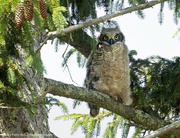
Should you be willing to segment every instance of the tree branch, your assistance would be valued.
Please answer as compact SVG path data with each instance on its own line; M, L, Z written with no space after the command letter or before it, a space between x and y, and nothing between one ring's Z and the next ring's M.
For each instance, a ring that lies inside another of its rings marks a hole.
M91 51L92 38L85 32L83 32L83 36L79 36L81 33L76 32L77 30L79 31L83 31L82 28L86 28L86 27L100 23L112 18L129 13L137 10L149 8L157 4L167 1L168 0L157 0L153 1L138 5L133 7L129 7L113 13L94 19L82 23L76 24L78 25L73 25L64 29L65 30L59 31L49 32L47 36L47 37L49 40L54 38L56 37L64 41L69 44L75 48L80 52L87 58L89 55ZM73 32L72 34L72 37L73 41L70 41L70 34L67 33ZM76 31L74 32L72 31Z
M131 7L126 8L119 11L113 12L115 13L110 14L94 19L92 19L88 21L82 23L76 24L78 25L73 25L69 27L68 27L63 30L59 32L60 31L57 31L51 32L47 35L51 37L50 38L58 37L64 35L64 34L72 32L80 29L85 28L89 26L91 26L105 21L118 16L133 12L134 11L146 9L163 2L167 1L169 0L153 0L155 1L146 2L146 3Z
M156 130L168 124L166 121L162 120L159 119L141 111L137 110L133 108L122 104L110 98L111 97L107 95L96 91L89 90L85 88L81 87L77 87L73 85L67 84L61 82L46 78L44 78L44 87L45 91L49 89L48 88L52 87L52 89L48 92L52 94L65 97L87 102L103 108L111 111L131 121L133 121L137 124L140 124L146 127L151 130Z
M144 137L144 138L161 137L168 136L169 138L168 134L173 134L178 137L180 136L180 120L178 121L177 121L164 127L159 129Z
M82 30L77 30L79 31L75 31L71 33L72 35L72 40L74 41L70 41L70 34L66 33L68 34L65 34L58 36L58 38L64 41L69 44L75 48L87 58L89 55L91 51L91 45L93 42L91 41L93 41L91 37L84 31ZM95 44L97 43L95 42L94 42Z

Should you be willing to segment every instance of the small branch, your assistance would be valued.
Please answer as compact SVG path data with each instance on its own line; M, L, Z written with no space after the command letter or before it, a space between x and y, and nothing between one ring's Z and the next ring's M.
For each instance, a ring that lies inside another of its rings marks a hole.
M44 41L37 49L35 52L38 53L44 45L49 38L51 36L47 36L47 37Z
M98 116L93 119L97 120L107 116L113 113L109 111L109 112L106 113L99 117L100 116Z
M4 106L0 106L0 109L21 109L26 107L24 106L18 107L14 107Z
M174 134L178 137L180 137L180 120L178 121L177 121L164 127L159 129L144 137L145 138L149 138L162 137L164 135L168 136L166 135L169 134ZM176 131L178 132L173 132Z
M63 71L64 71L66 67L67 69L72 82L75 83L77 86L81 86L74 81L70 71L69 67L67 63L67 61L66 61L64 56L69 46L69 44L68 44L62 56L63 59L65 63L65 66Z
M51 86L49 89L45 91L46 92L42 94L38 99L36 103L38 103L43 99L44 99L47 94L48 92L49 94L49 92L52 88Z
M0 106L0 109L18 109L27 108L32 106L36 106L40 104L38 103L43 99L44 99L48 92L49 94L50 90L54 87L51 87L49 88L44 92L46 93L44 93L40 96L35 104L31 104L26 106L20 106L14 107L10 106ZM0 104L2 105L2 103Z
M58 31L51 32L48 34L49 38L59 37L67 33L68 33L84 28L100 23L115 17L129 13L133 12L134 11L146 9L163 2L167 1L169 0L153 0L155 1L146 2L146 3L131 7L126 8L119 11L113 12L115 13L110 14L94 19L92 19L88 21L74 25L71 26L66 28L60 32Z

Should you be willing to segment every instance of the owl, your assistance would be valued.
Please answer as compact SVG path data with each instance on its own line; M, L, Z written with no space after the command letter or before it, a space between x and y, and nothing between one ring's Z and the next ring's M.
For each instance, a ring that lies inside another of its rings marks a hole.
M128 50L127 46L125 44L125 38L123 34L120 30L118 26L114 28L102 28L101 34L98 38L97 50L94 52L92 51L89 57L86 65L87 71L85 82L86 87L90 90L94 90L110 95L114 100L118 101L127 105L129 105L132 103L130 87L129 63ZM97 116L99 112L99 107L95 106L96 105L89 104L90 111L90 115L93 117Z

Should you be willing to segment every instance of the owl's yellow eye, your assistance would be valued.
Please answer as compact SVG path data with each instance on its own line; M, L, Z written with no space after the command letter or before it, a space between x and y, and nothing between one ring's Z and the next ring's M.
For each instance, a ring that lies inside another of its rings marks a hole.
M109 39L108 36L104 35L103 38L104 41L107 41Z
M116 40L120 39L119 38L119 35L115 35L114 38Z

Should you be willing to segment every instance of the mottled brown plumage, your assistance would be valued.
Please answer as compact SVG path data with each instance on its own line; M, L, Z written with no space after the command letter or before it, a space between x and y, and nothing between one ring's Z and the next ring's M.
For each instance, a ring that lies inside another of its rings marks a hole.
M96 52L92 52L89 57L88 59L87 66L87 73L85 81L86 87L89 89L98 91L109 95L116 100L121 102L127 105L129 105L132 103L132 99L130 97L131 93L130 88L130 83L129 66L128 49L124 42L125 42L125 40L124 36L118 27L114 28L103 28L101 32L101 34L98 39L97 50ZM91 116L95 117L99 112L99 107L89 104Z

